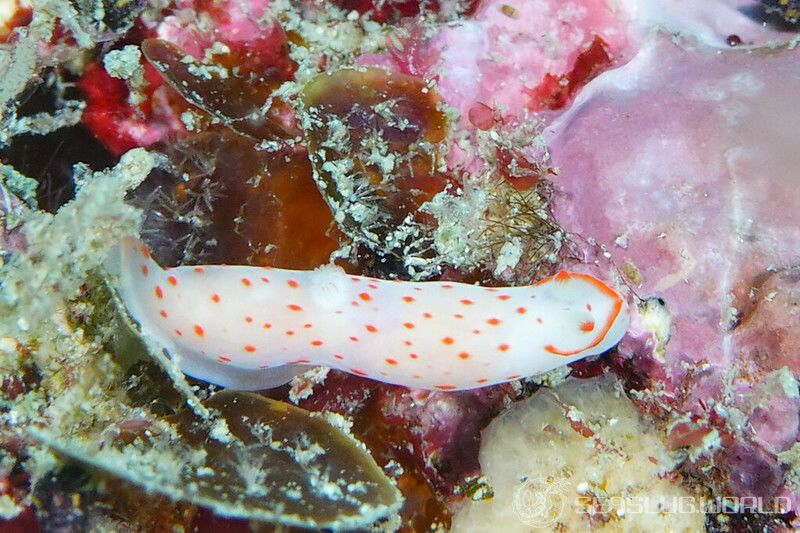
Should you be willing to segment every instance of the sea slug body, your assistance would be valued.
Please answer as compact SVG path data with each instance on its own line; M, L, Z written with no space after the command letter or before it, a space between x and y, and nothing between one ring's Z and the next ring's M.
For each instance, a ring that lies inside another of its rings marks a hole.
M544 372L581 358L603 352L614 346L626 332L629 320L627 304L618 293L590 275L562 272L529 287L489 288L459 283L390 281L348 274L333 265L310 271L244 266L183 266L164 270L154 261L142 243L128 237L118 249L119 293L123 303L143 334L161 345L187 375L223 386L241 389L264 389L282 384L303 369L303 365L323 365L378 380L420 389L455 390L482 387Z

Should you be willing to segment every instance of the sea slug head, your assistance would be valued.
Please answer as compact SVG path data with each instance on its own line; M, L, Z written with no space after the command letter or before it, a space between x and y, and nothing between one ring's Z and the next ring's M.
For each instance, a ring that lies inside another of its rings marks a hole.
M630 315L628 307L623 296L601 281L591 275L562 271L539 284L542 296L551 302L548 335L551 340L544 348L546 352L555 356L573 360L605 352L617 344L625 334L629 325Z

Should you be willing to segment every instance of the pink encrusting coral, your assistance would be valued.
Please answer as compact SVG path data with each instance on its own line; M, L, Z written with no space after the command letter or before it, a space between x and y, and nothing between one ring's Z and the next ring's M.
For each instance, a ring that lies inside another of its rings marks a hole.
M163 270L152 259L146 247L129 238L121 246L119 262L122 300L144 333L164 346L187 374L232 388L266 388L284 383L288 365L326 365L362 376L412 387L445 390L477 388L543 372L587 356L601 353L613 347L626 332L628 321L627 305L618 293L590 275L563 272L528 287L488 288L458 283L420 283L351 276L333 265L309 271L241 266L186 266Z

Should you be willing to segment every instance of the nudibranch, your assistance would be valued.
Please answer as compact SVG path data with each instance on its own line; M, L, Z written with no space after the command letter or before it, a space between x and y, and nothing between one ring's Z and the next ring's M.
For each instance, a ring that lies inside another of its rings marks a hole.
M144 244L128 237L117 250L114 263L119 276L119 295L133 321L138 323L142 334L157 342L187 375L226 387L255 390L273 387L286 382L308 365L324 365L377 380L417 388L449 391L482 387L544 372L584 357L601 353L614 346L627 331L629 320L627 303L616 291L592 276L563 271L532 286L491 288L459 283L394 281L351 275L332 265L309 271L247 266L185 266L163 269L153 259Z

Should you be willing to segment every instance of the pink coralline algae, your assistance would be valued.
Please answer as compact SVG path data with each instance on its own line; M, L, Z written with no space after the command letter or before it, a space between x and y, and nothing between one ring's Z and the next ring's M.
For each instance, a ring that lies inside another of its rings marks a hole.
M457 23L439 26L433 37L427 38L418 30L407 31L400 47L393 48L391 60L364 57L362 63L377 63L425 78L437 80L437 88L449 104L460 111L461 122L466 121L470 111L476 103L503 110L503 114L512 117L522 117L527 110L551 107L541 103L540 93L553 91L552 80L562 80L572 72L588 48L603 46L606 58L600 62L604 65L627 47L629 38L625 30L625 20L615 15L615 10L602 0L559 2L512 2L490 1L480 2L473 16Z
M718 52L686 38L677 44L664 35L647 40L632 62L593 81L568 111L546 128L553 161L560 170L556 183L555 215L568 231L585 238L587 255L599 249L616 264L637 296L662 298L671 317L668 335L655 342L651 332L633 335L622 344L620 354L633 368L644 369L651 395L643 395L642 405L658 405L698 430L699 441L677 443L699 445L701 437L716 429L721 440L711 450L722 483L737 495L764 496L786 495L776 454L787 450L798 439L797 358L797 268L800 246L800 197L797 193L799 163L794 129L800 115L793 99L800 89L798 78L784 75L800 68L800 56L792 49Z

